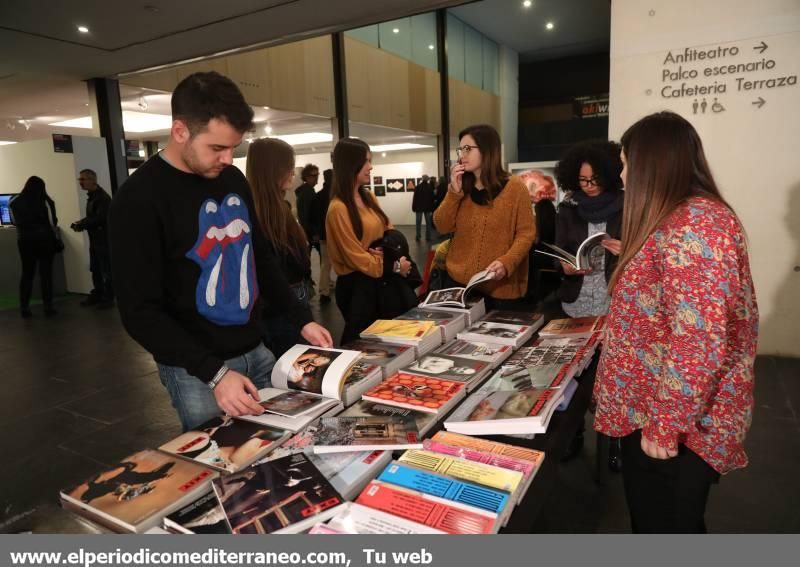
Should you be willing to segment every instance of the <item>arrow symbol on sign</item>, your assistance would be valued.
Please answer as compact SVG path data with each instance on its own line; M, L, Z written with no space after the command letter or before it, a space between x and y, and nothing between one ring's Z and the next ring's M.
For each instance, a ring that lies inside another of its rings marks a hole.
M754 46L753 49L755 50L759 50L761 54L768 48L768 45L762 40L760 44L761 45Z
M761 97L759 96L757 101L754 101L750 104L756 105L759 109L764 105L766 101Z

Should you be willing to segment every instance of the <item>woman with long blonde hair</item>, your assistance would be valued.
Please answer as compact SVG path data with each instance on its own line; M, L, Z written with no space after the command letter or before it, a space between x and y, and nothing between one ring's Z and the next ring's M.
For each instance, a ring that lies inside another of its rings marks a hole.
M253 141L248 148L246 174L251 190L259 225L274 248L284 275L298 299L307 305L313 293L309 249L305 233L293 215L284 194L291 189L294 176L295 158L294 149L287 143L277 138L265 138ZM268 310L265 314L266 339L272 352L278 357L295 344L303 342L298 324Z
M647 116L629 128L622 138L623 181L626 188L619 261L609 283L612 294L605 343L595 386L596 407L595 430L622 439L623 478L633 531L646 533L705 532L704 513L710 487L723 475L748 464L743 444L753 414L754 360L756 353L758 314L743 226L716 186L697 133L688 121L669 111Z

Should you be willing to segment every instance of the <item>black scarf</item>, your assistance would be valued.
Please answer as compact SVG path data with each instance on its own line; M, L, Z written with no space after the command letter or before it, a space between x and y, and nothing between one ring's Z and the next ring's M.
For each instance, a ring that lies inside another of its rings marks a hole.
M606 222L612 218L617 213L622 210L624 201L624 193L621 191L604 191L599 195L595 197L590 197L582 191L574 191L571 196L572 200L577 203L577 211L578 215L582 220L592 223Z

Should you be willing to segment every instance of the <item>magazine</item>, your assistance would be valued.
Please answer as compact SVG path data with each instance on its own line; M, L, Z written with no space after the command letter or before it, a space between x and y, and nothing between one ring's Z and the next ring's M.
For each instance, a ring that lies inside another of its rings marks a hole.
M456 339L433 352L436 353L487 362L491 368L495 368L512 355L513 350L511 346L507 345L492 344L484 342L468 341L460 339Z
M580 244L575 255L570 254L561 248L552 244L542 242L541 244L553 251L551 252L536 249L535 252L555 258L568 264L578 270L592 269L591 259L594 252L600 245L602 241L611 238L606 232L600 232L589 237Z
M377 417L396 416L407 417L413 419L420 436L424 436L436 423L436 416L429 413L411 410L406 408L391 406L365 400L361 400L341 413L339 417Z
M458 287L435 290L429 293L425 300L420 305L420 307L443 306L450 306L463 308L467 308L466 296L473 288L481 283L494 279L494 273L487 270L482 270L474 275L469 281L465 287Z
M434 377L455 382L470 383L481 380L491 370L488 362L442 354L428 354L422 356L411 364L400 371L407 373Z
M361 361L365 363L374 364L378 366L382 369L383 378L387 378L395 373L401 368L414 360L415 356L414 348L410 346L392 344L375 340L358 339L347 344L343 347L350 350L360 351L362 355Z
M273 388L264 388L258 391L260 404L265 410L265 414L257 415L243 415L238 418L272 427L296 432L307 426L320 417L334 415L343 409L343 404L337 400L305 392L293 390L284 390Z
M400 450L414 448L422 448L419 430L413 417L396 415L387 417L334 417L321 419L313 435L313 451L318 454L334 452L346 452L370 450Z
M275 364L272 371L272 381L273 387L286 390L296 390L335 399L341 399L345 386L348 370L361 359L361 352L304 345L295 345L286 352Z
M457 335L459 339L470 341L474 340L484 342L508 345L516 348L520 346L533 335L534 328L529 326L523 325L490 322L481 320L475 323Z
M401 372L391 377L372 390L363 395L364 400L435 414L442 414L448 410L463 397L465 388L463 383L415 375L406 374Z

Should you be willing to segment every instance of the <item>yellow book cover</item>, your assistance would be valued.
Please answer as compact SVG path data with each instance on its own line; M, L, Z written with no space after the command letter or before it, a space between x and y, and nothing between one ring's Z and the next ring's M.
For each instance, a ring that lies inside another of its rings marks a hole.
M531 462L538 467L545 458L545 453L541 451L472 437L465 435L444 431L439 431L433 436L433 440L442 444L470 449L482 452L501 455Z
M388 337L410 339L420 339L425 336L437 325L432 321L398 320L377 320L361 334L382 337Z
M457 458L447 456L429 451L416 449L406 451L398 460L421 469L446 475L455 478L514 493L522 482L523 476L521 472Z

